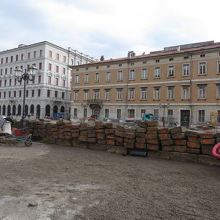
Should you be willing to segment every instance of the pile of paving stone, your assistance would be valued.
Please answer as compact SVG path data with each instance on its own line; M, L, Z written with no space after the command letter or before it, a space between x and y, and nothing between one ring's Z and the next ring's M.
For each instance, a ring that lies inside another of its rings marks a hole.
M97 122L93 124L86 123L74 124L68 121L62 121L52 122L35 120L37 121L29 121L27 124L34 138L41 138L44 142L49 143L63 145L67 145L95 149L115 151L124 153L130 150L149 151L177 152L195 154L200 154L211 155L211 150L216 143L220 141L220 134L202 133L191 131L187 131L180 127L170 128L172 129L164 128L159 128L157 121L146 122L142 122L137 125L121 124L117 124L106 122Z

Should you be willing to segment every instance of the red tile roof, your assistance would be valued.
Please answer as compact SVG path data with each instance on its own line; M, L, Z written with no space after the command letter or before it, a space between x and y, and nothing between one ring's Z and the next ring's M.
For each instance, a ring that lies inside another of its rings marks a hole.
M123 61L140 59L157 57L164 56L171 56L186 53L184 54L191 53L212 49L215 49L220 48L220 42L216 43L214 43L210 45L201 46L188 48L186 49L176 50L166 51L164 50L156 52L153 52L149 54L134 56L130 58L126 57L121 58L111 59L95 62L74 66L75 68L77 67L81 68L80 67L93 65L106 64L113 62Z

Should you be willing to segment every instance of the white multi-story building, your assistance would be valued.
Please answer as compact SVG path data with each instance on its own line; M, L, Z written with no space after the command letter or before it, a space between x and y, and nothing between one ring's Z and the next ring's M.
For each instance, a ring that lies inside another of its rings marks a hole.
M37 70L33 81L29 81L26 88L26 96L25 115L32 118L38 118L51 117L56 113L62 112L65 118L69 118L70 108L70 102L71 70L68 66L83 64L93 62L93 58L70 48L68 50L48 42L46 41L28 45L20 45L16 48L0 52L0 115L11 115L20 118L22 114L24 81L19 83L14 71L17 68L22 69L24 71L28 69L32 65L36 66Z

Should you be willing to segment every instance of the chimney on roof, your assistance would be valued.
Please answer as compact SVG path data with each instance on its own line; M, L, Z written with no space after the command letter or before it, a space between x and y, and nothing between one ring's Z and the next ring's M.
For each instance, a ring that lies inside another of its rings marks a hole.
M26 45L24 44L20 44L19 43L18 48L23 47Z
M104 56L103 54L100 58L100 61L104 61Z
M135 52L133 51L128 51L128 58L134 57L135 56Z

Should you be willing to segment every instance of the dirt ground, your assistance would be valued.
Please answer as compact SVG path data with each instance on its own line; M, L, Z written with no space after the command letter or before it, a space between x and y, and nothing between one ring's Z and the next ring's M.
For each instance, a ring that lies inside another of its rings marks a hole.
M220 219L220 168L185 162L178 162L156 159L144 158L140 158L129 156L122 156L105 152L95 151L70 147L65 147L35 143L29 148L23 146L23 145L11 146L0 145L0 220L82 220L86 219L97 220L134 220L138 219L143 220L165 219L174 220L181 219L216 220Z

